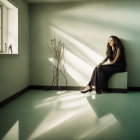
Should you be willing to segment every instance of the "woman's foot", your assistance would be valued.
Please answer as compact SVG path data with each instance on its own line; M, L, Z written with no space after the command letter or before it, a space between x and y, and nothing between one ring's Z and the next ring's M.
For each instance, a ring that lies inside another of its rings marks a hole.
M91 90L93 89L89 86L86 86L84 90L81 91L81 93L85 93L93 91Z

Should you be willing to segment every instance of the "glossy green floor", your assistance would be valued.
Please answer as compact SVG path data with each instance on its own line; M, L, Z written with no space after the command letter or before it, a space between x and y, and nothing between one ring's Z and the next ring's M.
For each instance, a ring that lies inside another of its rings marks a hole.
M82 94L78 91L52 91L34 90L30 90L25 94L19 97L2 108L0 110L0 139L7 140L70 140L81 140L79 139L88 140L140 140L140 93L136 92L132 93L121 93L105 94L95 95L92 93Z

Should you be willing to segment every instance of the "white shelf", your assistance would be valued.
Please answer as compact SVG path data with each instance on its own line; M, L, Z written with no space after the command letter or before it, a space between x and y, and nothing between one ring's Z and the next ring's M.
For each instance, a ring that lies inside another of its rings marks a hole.
M19 53L7 54L9 53L0 53L0 55L19 55Z

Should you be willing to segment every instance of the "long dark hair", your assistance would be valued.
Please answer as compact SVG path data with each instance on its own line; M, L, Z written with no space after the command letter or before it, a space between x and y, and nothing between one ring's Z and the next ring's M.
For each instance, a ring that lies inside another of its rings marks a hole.
M125 62L125 56L124 47L120 39L116 36L113 35L108 38L112 38L114 42L114 46L116 51L118 47L119 48L120 48L121 53L121 57L122 55ZM106 54L109 60L112 61L113 61L114 57L113 56L113 52L111 46L109 45L109 41L107 44L107 49Z

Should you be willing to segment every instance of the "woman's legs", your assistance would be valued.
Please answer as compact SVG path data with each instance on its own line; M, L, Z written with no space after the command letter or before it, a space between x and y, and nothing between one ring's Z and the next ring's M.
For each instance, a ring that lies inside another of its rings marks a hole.
M101 93L102 91L101 92L102 87L101 89L102 85L102 79L101 74L102 74L100 70L100 68L95 67L95 68L92 74L90 82L87 84L91 87L94 86L96 91L96 93Z
M99 93L103 92L104 91L108 91L108 81L109 79L112 75L113 74L117 72L120 72L121 70L121 68L119 66L115 65L101 65L101 66L98 70L98 77L96 83L96 92Z
M88 84L84 89L84 90L81 91L81 93L85 93L91 90L93 89L91 88L95 88L95 83L94 85L95 79L96 75L95 77L96 73L96 69L98 68L95 68L92 74L90 82Z
M101 65L100 68L95 67L95 68L92 74L91 79L88 84L84 90L84 91L88 91L92 87L94 86L96 91L96 93L102 93L102 91L106 91L108 88L108 81L110 77L112 74L120 71L120 68L115 65Z

